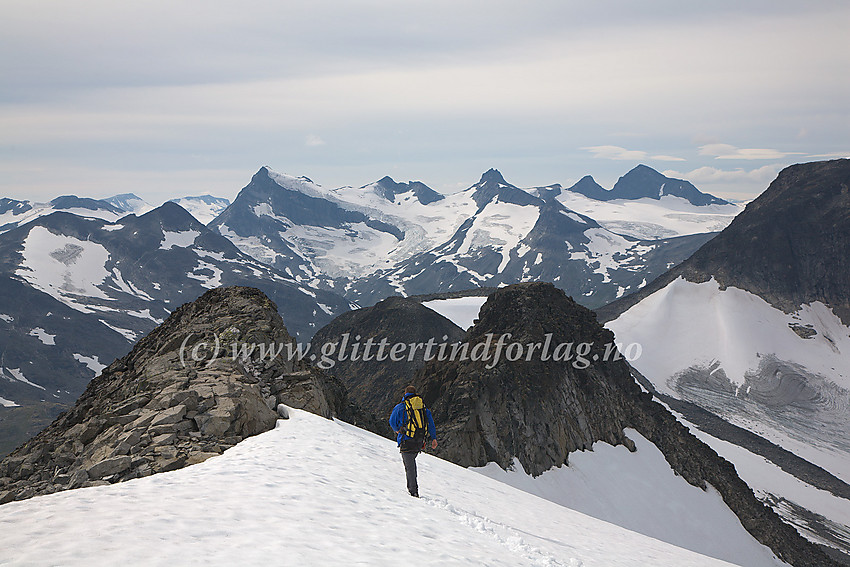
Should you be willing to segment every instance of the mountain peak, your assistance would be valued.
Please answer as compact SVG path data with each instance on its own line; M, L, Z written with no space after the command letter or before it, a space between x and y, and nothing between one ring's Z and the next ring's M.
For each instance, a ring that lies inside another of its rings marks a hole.
M507 184L507 183L502 175L496 168L491 168L484 172L481 177L479 183L487 183L489 182L494 183Z
M610 199L610 192L606 190L600 185L595 180L591 175L585 175L567 191L578 193L590 198L598 200L606 200Z
M55 209L71 209L75 208L91 210L106 210L113 213L120 214L126 212L106 201L88 198L83 198L72 195L64 195L56 198L49 202Z
M473 192L472 198L480 210L495 199L504 202L520 205L540 205L543 201L527 192L507 182L498 170L491 168L482 175L479 182L470 188Z
M146 222L155 222L160 224L163 230L175 231L198 230L202 228L201 223L190 213L184 208L175 202L167 201L159 207L153 209L138 218Z
M608 194L610 199L631 199L650 198L658 200L665 196L669 195L682 198L697 206L712 205L712 204L725 205L730 203L722 199L700 191L688 181L668 177L648 166L643 164L639 164L620 178Z
M395 181L389 176L385 176L372 185L375 193L391 202L395 202L395 197L398 195L412 192L413 195L421 204L426 205L444 198L445 196L435 191L420 181L410 181L406 183L400 183Z

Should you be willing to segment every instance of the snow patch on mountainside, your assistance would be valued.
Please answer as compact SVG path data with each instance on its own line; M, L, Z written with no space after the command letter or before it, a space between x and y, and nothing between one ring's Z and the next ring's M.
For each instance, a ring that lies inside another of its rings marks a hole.
M632 453L624 446L613 446L603 442L595 443L590 451L572 452L569 457L569 465L552 469L535 478L526 473L517 459L513 471L504 471L494 463L475 470L485 475L574 510L695 552L751 567L784 565L769 549L758 542L744 529L739 520L725 504L721 496L712 487L705 491L691 485L672 470L660 450L633 429L626 429L627 436L635 442L638 451Z
M318 267L319 272L334 277L343 277L390 265L389 256L399 242L392 234L371 228L365 222L351 223L347 228L330 228L302 225L291 226L280 233L284 238L296 245L298 251L312 260L313 264Z
M615 260L615 256L623 256L635 243L605 229L591 228L584 231L584 235L589 239L585 251L572 251L569 259L586 261L593 269L593 273L600 273L603 277L602 283L607 283L611 281L609 270L620 268L621 261Z
M477 318L482 306L487 300L486 296L478 297L464 297L434 300L423 302L421 304L448 319L460 327L465 330L472 326Z
M97 375L99 375L106 366L100 362L98 356L87 356L75 353L72 357L79 362L85 365Z
M423 252L445 242L455 233L462 223L476 213L476 205L465 192L448 195L443 199L424 205L410 193L397 196L398 201L392 202L375 193L373 184L362 188L342 187L331 191L342 202L362 204L362 210L404 230L405 238L394 252L393 259L398 262L418 253Z
M479 212L474 217L471 225L467 230L462 243L454 253L442 256L439 261L455 263L461 257L467 256L482 248L491 248L500 254L502 258L494 273L501 273L507 265L511 258L511 253L528 234L534 226L539 216L540 210L537 206L529 205L520 205L496 200L489 203Z
M224 211L230 203L228 199L207 195L186 197L170 200L183 208L202 224L207 225Z
M178 232L172 232L163 230L163 239L160 246L160 249L169 250L176 246L184 248L192 246L199 235L200 237L200 231L190 230Z
M29 336L33 336L39 339L43 344L53 346L51 345L55 345L55 339L56 335L47 333L45 330L37 326L28 333Z
M21 407L16 402L0 397L0 406L7 407Z
M117 213L113 210L101 209L93 209L77 207L62 208L49 203L35 203L24 201L23 203L32 207L25 211L17 210L11 210L0 214L0 232L17 227L43 216L58 212L64 212L73 214L81 217L101 219L111 223L116 221L125 215L122 213Z
M68 236L55 235L44 227L36 226L31 229L25 240L22 252L23 261L15 273L31 285L80 312L91 313L91 309L77 302L78 297L91 297L106 299L106 295L99 287L109 275L105 266L110 257L108 251L102 245Z
M729 565L596 519L423 453L418 459L422 499L411 499L405 491L403 467L395 443L344 423L332 421L298 410L290 410L290 419L279 422L275 430L247 439L227 452L197 465L119 484L73 490L0 506L0 546L5 552L7 565L114 565L144 562L160 565L359 564L368 565L420 564L426 557L429 564L512 566L633 567L703 567Z
M827 470L846 482L850 482L850 426L846 417L850 411L850 331L828 307L818 302L802 306L794 313L787 314L773 307L757 295L732 287L721 291L715 280L697 284L678 278L664 288L645 298L606 326L614 332L618 342L641 344L642 356L630 363L649 380L659 392L691 401Z
M20 368L8 368L2 367L0 369L0 373L9 380L18 381L30 386L43 390L45 390L44 387L28 380L21 370Z
M844 527L846 538L843 543L850 548L850 502L825 491L814 487L787 473L766 459L739 446L710 436L691 426L691 432L707 444L720 455L733 463L739 475L754 491L759 498L770 501L772 498L779 497L840 524ZM834 545L806 527L804 522L793 522L796 528L808 539L824 545ZM780 515L787 516L779 510Z

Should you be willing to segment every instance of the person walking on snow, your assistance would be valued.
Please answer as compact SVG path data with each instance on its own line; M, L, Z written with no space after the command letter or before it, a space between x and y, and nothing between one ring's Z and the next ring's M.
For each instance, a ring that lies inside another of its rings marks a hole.
M390 426L397 435L397 441L405 469L408 490L411 496L418 497L416 457L425 447L428 437L431 437L431 449L436 449L437 445L435 424L430 410L426 407L413 386L408 386L405 391L402 402L395 406L389 419Z

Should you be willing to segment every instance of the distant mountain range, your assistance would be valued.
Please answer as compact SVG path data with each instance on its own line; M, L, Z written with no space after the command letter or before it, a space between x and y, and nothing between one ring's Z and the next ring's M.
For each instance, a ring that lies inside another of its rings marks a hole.
M6 198L0 198L0 234L42 216L48 215L54 212L62 211L85 217L97 218L112 222L117 220L129 213L138 215L142 215L156 208L133 193L117 195L106 199L83 198L71 195L58 197L47 203L39 203L26 200L22 201ZM203 224L207 224L231 203L228 199L206 195L201 196L185 197L170 200L179 204Z
M645 166L639 166L622 178L610 193L624 194L623 199L594 200L579 192L561 190L559 185L524 190L507 182L498 170L490 169L469 189L444 197L420 182L398 183L388 177L360 188L348 187L326 190L307 178L284 175L263 167L232 203L209 227L230 238L242 251L273 266L297 279L338 293L365 306L393 294L410 295L507 284L519 281L552 281L587 306L597 307L635 290L690 255L740 211L740 207L695 190L691 184L667 178Z
M305 177L293 177L262 167L233 202L212 196L182 197L156 208L132 193L101 200L66 195L45 203L0 199L0 287L6 290L0 302L0 454L32 434L76 398L93 376L178 307L213 287L236 284L260 288L278 303L288 329L301 340L307 340L325 323L354 306L371 305L388 296L433 293L526 281L552 281L585 305L598 306L636 290L688 256L733 218L740 206L720 203L702 193L662 194L657 185L680 186L641 165L626 175L647 186L622 199L600 201L556 186L522 189L507 182L497 170L489 170L469 189L446 196L417 181L399 183L387 176L367 186L325 189ZM713 204L695 205L701 198Z

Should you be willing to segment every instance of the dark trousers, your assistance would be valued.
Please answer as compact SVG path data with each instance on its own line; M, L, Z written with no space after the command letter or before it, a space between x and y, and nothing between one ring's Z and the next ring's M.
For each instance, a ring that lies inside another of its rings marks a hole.
M419 452L401 452L402 459L404 464L407 482L407 487L410 494L414 496L418 496L417 472L416 465L416 458Z

